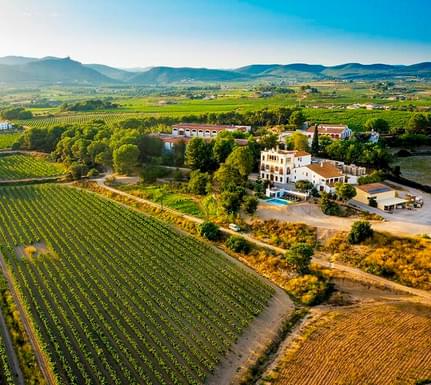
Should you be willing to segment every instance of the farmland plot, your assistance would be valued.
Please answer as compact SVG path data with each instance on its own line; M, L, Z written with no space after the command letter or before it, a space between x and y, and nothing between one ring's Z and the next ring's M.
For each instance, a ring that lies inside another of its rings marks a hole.
M19 154L9 154L5 155L0 155L0 180L12 180L34 178L52 177L61 175L65 173L65 169L63 165L58 163L50 162L42 157Z
M320 320L305 329L303 339L295 342L288 347L279 360L276 370L270 374L272 380L263 382L264 384L287 385L378 385L401 385L414 384L431 378L431 308L410 303L367 305L330 311L322 322Z
M7 260L19 290L52 364L59 384L202 384L223 356L249 324L265 307L273 293L273 289L205 244L176 232L166 225L93 194L60 185L41 185L0 188L0 241L2 253ZM16 255L16 247L32 245L42 241L50 252L22 258Z

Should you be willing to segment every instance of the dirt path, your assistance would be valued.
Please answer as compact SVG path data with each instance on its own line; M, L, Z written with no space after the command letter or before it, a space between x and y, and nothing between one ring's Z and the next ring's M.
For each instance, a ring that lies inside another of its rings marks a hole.
M6 324L6 323L2 312L0 308L0 323L1 333L3 337L9 360L14 377L18 385L25 385L24 379L12 342L9 331Z
M40 368L46 380L48 385L57 385L55 378L48 360L42 349L37 337L31 325L32 325L31 320L30 320L22 303L19 293L15 289L12 278L6 264L3 256L0 251L0 262L1 268L5 277L7 281L10 292L16 305L25 329L30 341Z

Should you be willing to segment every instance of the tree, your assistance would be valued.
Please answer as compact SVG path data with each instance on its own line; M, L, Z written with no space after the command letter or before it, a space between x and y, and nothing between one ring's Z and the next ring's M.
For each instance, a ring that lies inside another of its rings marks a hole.
M181 167L184 165L185 157L186 146L184 141L180 141L180 142L174 144L173 153L174 165L177 167Z
M208 221L206 221L198 225L198 229L199 233L201 236L206 238L206 239L214 241L219 239L220 237L220 231L218 226L212 222Z
M228 130L223 132L219 133L214 141L213 152L213 158L215 162L219 164L224 162L229 155L232 151L235 145L235 141L232 135Z
M387 121L381 118L371 118L366 121L364 126L367 131L375 131L381 133L385 133L389 131L389 125Z
M87 166L85 164L78 162L73 162L69 167L69 171L71 176L73 180L77 180L81 178L87 174L88 170Z
M316 124L314 128L314 134L312 139L311 150L312 155L317 156L319 152L319 140L318 129L318 125Z
M249 196L245 196L243 200L242 207L248 214L253 214L256 212L258 205L259 201L255 197L248 195Z
M335 188L337 196L344 201L347 201L351 199L355 196L356 196L356 190L351 184L340 182L339 182L335 184Z
M314 252L312 247L305 243L295 243L285 255L287 262L293 266L300 274L304 274L308 272Z
M407 131L414 134L427 133L429 132L430 125L429 116L428 116L423 113L414 113L410 118L407 124Z
M210 145L206 143L204 139L197 137L193 137L188 144L186 148L185 157L185 164L193 170L199 170L203 172L208 171L212 168L212 162L211 155L212 153Z
M278 142L278 136L275 134L271 132L272 133L268 133L261 136L259 140L260 147L263 149L271 149L276 147Z
M225 164L232 167L236 168L243 179L246 180L248 176L251 172L253 167L253 159L252 155L250 151L247 147L236 147L227 158Z
M226 241L226 245L227 247L235 252L240 253L248 254L251 248L249 243L242 237L238 236L230 236Z
M114 168L118 173L125 174L129 174L137 164L139 155L139 150L136 145L128 144L124 144L114 151L113 156L113 162Z
M338 204L332 200L330 198L329 194L325 192L322 192L321 195L320 202L320 206L322 211L325 215L338 216L341 214L341 210Z
M352 224L351 230L348 236L348 242L351 244L358 244L372 237L374 233L370 223L366 221L357 221Z
M193 170L190 175L190 179L188 183L188 188L191 193L199 195L205 195L207 192L207 186L210 180L210 177L208 173L203 173L197 170Z
M242 176L237 168L229 164L224 163L220 167L214 174L214 179L216 190L221 192L224 191L231 191L235 190L238 185L243 185L244 181Z
M242 199L243 193L242 191L223 191L221 194L221 198L220 203L227 213L232 214L236 214L239 210L241 206Z
M164 208L164 201L166 197L169 193L167 189L166 185L162 185L156 190L153 196L154 200L159 203L160 203L162 211Z
M380 182L384 179L383 176L382 172L380 171L375 170L368 175L362 176L358 178L358 185L368 184L372 183L376 183Z
M301 192L305 192L310 191L313 187L313 183L307 180L300 180L296 182L295 185L296 190L300 191Z
M293 111L291 115L290 114L289 123L290 125L297 129L301 129L303 126L304 121L305 123L305 117L302 111Z
M216 214L217 210L217 200L214 194L208 194L201 202L201 206L205 214L205 217L208 219L212 214Z
M308 151L309 149L308 139L307 136L299 132L294 132L291 137L292 147L293 150L304 151Z

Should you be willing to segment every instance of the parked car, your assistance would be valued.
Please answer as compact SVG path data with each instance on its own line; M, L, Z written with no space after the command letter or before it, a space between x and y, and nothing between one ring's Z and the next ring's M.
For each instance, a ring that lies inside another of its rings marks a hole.
M232 231L239 232L241 230L240 226L236 225L238 224L231 223L230 225L229 223L229 229L234 230Z

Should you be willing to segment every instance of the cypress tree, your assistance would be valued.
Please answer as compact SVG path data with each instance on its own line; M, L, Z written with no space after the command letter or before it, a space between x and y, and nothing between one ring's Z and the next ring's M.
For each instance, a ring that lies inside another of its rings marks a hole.
M319 147L318 128L318 124L316 124L314 129L314 133L311 146L311 151L312 155L317 156L319 151Z

